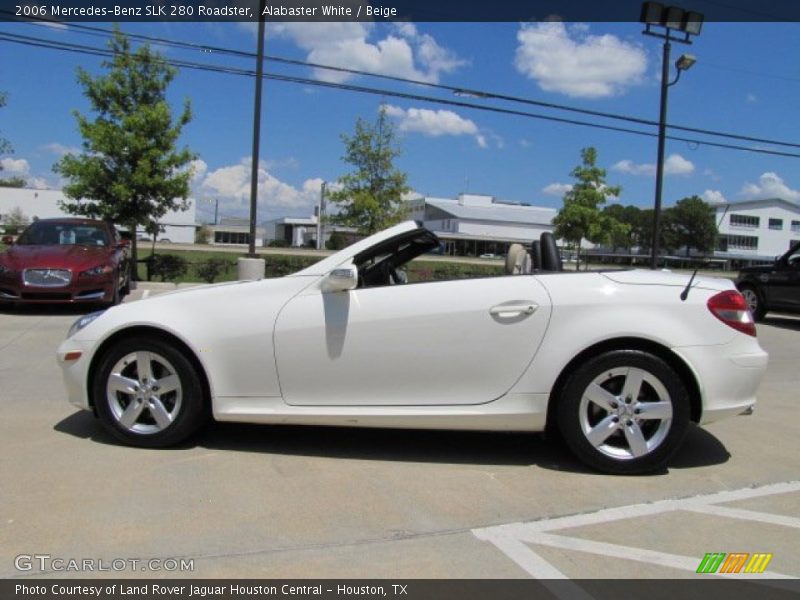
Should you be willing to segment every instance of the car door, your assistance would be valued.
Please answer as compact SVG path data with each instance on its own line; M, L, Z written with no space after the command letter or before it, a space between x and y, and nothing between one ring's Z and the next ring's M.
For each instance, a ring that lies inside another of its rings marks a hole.
M796 311L800 310L800 245L784 256L776 263L775 268L769 275L768 282L768 295L770 299L770 307L774 309Z
M547 291L533 276L513 276L384 286L331 293L310 289L289 301L277 318L274 340L278 373L283 398L288 404L345 406L478 404L491 401L506 393L523 373L539 347L548 324L551 308Z

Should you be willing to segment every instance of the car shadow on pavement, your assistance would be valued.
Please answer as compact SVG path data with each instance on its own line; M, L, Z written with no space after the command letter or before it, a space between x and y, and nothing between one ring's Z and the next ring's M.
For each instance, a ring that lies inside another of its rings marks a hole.
M536 466L550 470L578 473L593 473L574 457L559 438L542 434L528 433L379 429L339 427L288 426L212 423L187 442L176 447L179 451L196 447L227 451L364 460L453 464ZM705 430L691 425L683 446L669 464L669 468L691 468L724 463L731 457L721 442ZM103 444L120 445L89 412L82 411L72 414L54 426L56 431Z
M770 316L763 319L762 324L785 329L800 331L800 319L783 316Z

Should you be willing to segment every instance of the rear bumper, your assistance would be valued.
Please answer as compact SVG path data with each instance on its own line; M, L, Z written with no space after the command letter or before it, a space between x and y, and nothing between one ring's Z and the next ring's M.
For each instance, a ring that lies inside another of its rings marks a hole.
M729 344L714 346L700 346L673 348L674 352L684 360L694 372L699 385L702 402L701 426L727 417L749 412L756 403L756 393L768 366L768 354L761 348L756 340L742 334Z

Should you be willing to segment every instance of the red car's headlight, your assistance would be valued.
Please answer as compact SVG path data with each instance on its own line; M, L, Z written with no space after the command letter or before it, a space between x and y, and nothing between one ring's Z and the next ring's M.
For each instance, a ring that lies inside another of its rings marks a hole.
M109 265L100 265L90 269L82 272L81 275L84 276L96 277L99 276L107 275L113 272L113 268Z

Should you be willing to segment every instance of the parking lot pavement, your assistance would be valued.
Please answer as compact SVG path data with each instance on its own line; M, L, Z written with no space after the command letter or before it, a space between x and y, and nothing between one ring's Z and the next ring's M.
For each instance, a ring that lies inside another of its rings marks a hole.
M47 576L343 577L523 577L559 574L570 577L688 577L707 552L771 553L769 573L798 577L800 500L797 464L800 446L796 391L800 383L797 355L800 319L774 317L759 327L759 338L772 357L755 414L693 429L666 473L643 477L610 477L587 471L558 443L537 435L214 424L190 443L172 450L142 450L120 446L101 430L91 414L78 411L65 402L54 350L79 312L62 309L0 310L0 468L5 476L0 491L0 577L42 576L38 569L19 571L14 558L22 554L100 560L186 557L194 560L192 572L45 572ZM133 298L165 291L157 286L139 288Z

